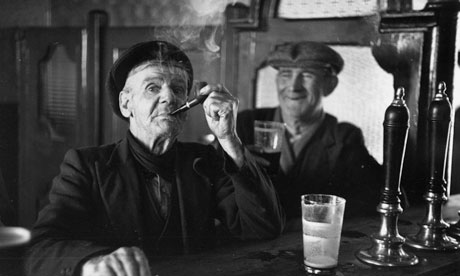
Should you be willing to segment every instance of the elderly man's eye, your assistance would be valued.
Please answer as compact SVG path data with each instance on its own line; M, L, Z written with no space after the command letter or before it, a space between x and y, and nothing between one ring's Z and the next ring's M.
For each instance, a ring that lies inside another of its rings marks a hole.
M285 72L281 72L279 75L280 78L290 78L292 77L292 73L288 71L283 71Z
M172 89L175 94L185 94L186 89L184 88L186 87L180 86L172 86Z
M147 89L146 90L150 92L155 92L155 93L161 90L161 87L158 85L152 85L154 84L147 86Z
M311 79L315 77L315 74L308 72L303 72L302 74L303 78Z
M279 75L278 77L278 81L282 83L287 83L291 81L292 77L292 75L288 74L290 75Z

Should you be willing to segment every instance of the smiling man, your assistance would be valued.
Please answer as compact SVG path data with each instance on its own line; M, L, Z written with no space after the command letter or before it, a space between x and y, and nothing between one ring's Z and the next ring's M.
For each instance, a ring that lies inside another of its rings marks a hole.
M337 118L325 112L323 108L323 98L332 93L338 84L338 76L344 65L344 61L338 53L326 45L314 42L299 42L280 45L267 57L267 64L278 70L276 80L279 103L279 107L248 110L241 112L238 117L237 131L244 144L249 145L254 144L253 125L254 120L280 121L285 123L286 129L279 165L279 172L274 179L276 188L288 219L301 217L300 196L307 193L318 193L333 194L344 197L347 201L346 206L346 217L374 214L378 204L383 174L381 167L367 151L361 130L352 124L338 122ZM350 106L342 108L360 108Z
M207 85L198 93L208 95L203 104L204 111L208 124L224 151L223 156L211 146L179 142L177 138L186 122L186 113L171 115L172 111L185 103L192 87L193 77L192 66L188 58L178 47L163 41L152 41L137 44L125 51L111 68L107 83L109 95L114 113L130 123L125 139L108 145L69 150L61 166L61 172L54 180L50 195L50 204L41 211L33 230L33 237L27 261L27 271L29 275L100 275L113 276L120 275L143 276L155 275L155 263L149 262L150 256L192 252L212 247L215 241L215 220L220 221L233 236L242 239L262 239L273 238L281 234L284 224L284 214L278 203L278 197L270 180L241 143L235 129L238 101L221 84Z

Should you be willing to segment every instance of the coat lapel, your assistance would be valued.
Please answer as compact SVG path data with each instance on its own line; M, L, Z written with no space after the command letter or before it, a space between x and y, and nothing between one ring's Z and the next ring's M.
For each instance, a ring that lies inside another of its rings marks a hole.
M176 175L176 188L178 195L178 201L180 216L181 229L183 249L184 249L184 254L188 254L190 251L190 240L188 228L188 223L186 218L187 216L185 202L185 195L187 194L185 190L186 188L184 184L183 175L185 175L183 171L186 167L182 166L182 161L183 155L182 157L180 144L179 144L176 151L175 161Z
M109 160L106 164L99 164L99 173L101 196L116 235L118 235L127 242L133 242L142 236L142 229L139 215L143 212L139 203L141 202L140 198L139 187L140 183L137 175L134 160L129 153L128 144L126 138L116 146Z
M184 253L188 253L192 250L202 246L200 239L204 233L209 233L209 229L206 228L210 217L213 215L208 212L216 210L211 210L209 205L212 199L210 198L212 182L209 176L209 167L204 155L200 156L186 148L187 147L179 142L176 153L176 181L178 197L183 243L184 249ZM207 240L211 239L208 235Z
M296 163L297 171L295 183L304 183L307 178L322 175L330 176L333 172L336 160L341 149L342 145L335 140L334 135L331 131L331 128L326 127L330 124L334 123L330 117L326 115L323 124L318 128L317 132L299 156L299 158ZM309 187L314 190L323 188L321 187ZM315 183L319 183L323 181L316 179Z

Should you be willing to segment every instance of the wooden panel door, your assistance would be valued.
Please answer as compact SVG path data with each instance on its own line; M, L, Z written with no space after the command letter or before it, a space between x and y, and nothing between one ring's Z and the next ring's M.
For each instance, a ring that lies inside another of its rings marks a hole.
M40 209L47 201L47 194L52 180L58 173L60 164L66 151L72 147L87 145L94 143L94 138L85 122L84 118L92 114L86 110L88 103L84 71L85 61L82 57L82 28L31 28L18 31L16 38L17 44L17 54L19 58L18 70L19 106L19 158L18 209L19 224L29 228L34 222Z

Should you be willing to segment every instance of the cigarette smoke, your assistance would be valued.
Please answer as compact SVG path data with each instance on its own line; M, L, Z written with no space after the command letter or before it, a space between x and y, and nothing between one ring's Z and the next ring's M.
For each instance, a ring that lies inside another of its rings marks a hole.
M223 25L225 21L225 9L229 4L234 5L237 0L182 0L176 1L164 0L158 1L161 6L161 10L165 10L160 21L165 26L169 26L156 31L154 35L158 38L172 42L184 49L198 49L203 51L213 58L219 57L220 41L223 34Z

